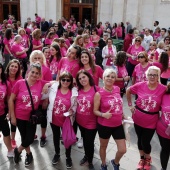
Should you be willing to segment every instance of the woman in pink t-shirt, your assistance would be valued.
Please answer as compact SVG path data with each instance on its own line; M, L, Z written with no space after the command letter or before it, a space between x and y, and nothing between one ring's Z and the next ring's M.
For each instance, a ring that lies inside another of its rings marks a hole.
M39 29L35 29L32 33L33 41L32 39L32 44L33 46L32 51L35 50L42 50L43 44L41 41L41 30Z
M116 46L113 45L113 41L112 38L108 38L106 41L106 45L107 44L102 50L102 54L103 60L102 64L104 68L104 69L109 68L111 68L115 59L115 57L117 53L117 51Z
M26 33L26 32L23 28L19 28L18 33L22 38L21 43L21 45L25 48L29 48L30 46L30 41L29 37Z
M51 81L52 79L52 75L50 70L49 67L47 67L46 59L42 52L43 51L37 50L35 50L31 53L30 58L30 65L34 63L39 63L41 66L42 75L41 73L41 79L47 81ZM43 114L44 115L41 121L41 131L40 146L43 147L46 143L47 142L46 140L46 136L45 132L46 134L47 121L46 116L47 112L47 108L46 109L45 105L47 106L47 101L41 101L39 105L39 112L40 110ZM35 138L37 138L37 135L35 135Z
M118 25L116 29L116 37L120 40L122 40L122 30L121 23L118 23Z
M36 130L36 124L33 124L29 122L30 118L32 109L30 96L24 79L23 79L18 81L15 85L12 90L12 93L9 100L9 112L11 116L11 122L13 125L17 125L18 128L21 136L21 144L17 149L17 146L14 150L14 163L18 163L20 159L20 155L23 150L26 150L26 153L25 166L29 166L33 160L32 151L31 153L30 146L34 140L34 138ZM44 86L46 83L46 81L40 79L41 75L41 65L39 64L32 64L30 67L30 72L28 73L28 77L26 80L30 89L32 96L34 105L34 109L37 110L42 96L42 90ZM47 82L47 86L51 85Z
M49 67L50 66L49 62L50 58L50 48L48 47L43 47L42 51L46 59L47 66Z
M162 72L161 77L161 83L165 85L167 85L168 78L170 78L170 45L169 45L165 47L165 51L168 55L169 56L168 69L167 70Z
M90 39L90 35L86 34L81 35L83 36L83 47L87 49L94 46L93 45L93 44Z
M95 85L97 85L98 87L99 82L99 78L102 79L103 75L103 70L100 66L96 65L95 64L91 56L88 51L84 50L81 52L80 63L80 69L83 69L90 73L94 81Z
M93 43L93 47L98 47L98 41L100 40L100 36L98 36L97 31L96 27L95 29L94 27L92 30L92 35L90 37L91 42Z
M13 42L13 38L12 29L11 28L7 28L5 32L5 35L3 41L4 47L4 51L3 56L5 60L4 67L5 69L10 60L13 56L12 54L11 47Z
M55 150L55 154L52 160L53 165L57 164L60 158L60 129L61 131L63 126L65 119L66 121L66 112L72 121L72 115L75 114L76 110L76 105L77 89L73 87L73 78L71 74L67 72L62 72L59 77L59 81L54 83L51 87L49 91L49 104L47 113L48 119L50 123L52 129L54 146ZM69 148L65 148L66 152L65 151L66 157L66 167L70 169L72 167L71 150L71 145Z
M119 162L122 157L125 153L126 152L125 135L122 124L123 112L123 101L120 95L120 88L114 85L117 75L115 71L111 68L107 68L103 73L103 77L104 87L102 88L95 94L94 99L94 114L98 117L97 122L97 127L100 139L100 155L102 163L101 165L101 169L107 169L106 162L106 149L111 135L114 139L116 143L118 149L114 160L111 160L113 167L119 169Z
M157 47L156 41L155 43L154 41L150 43L150 47L148 53L148 55L149 61L153 61L154 58L154 61L158 61L159 57L158 59L159 55L160 54L156 51Z
M18 80L22 79L21 73L21 69L20 62L16 59L14 59L10 61L7 66L5 71L6 73L6 77L9 83L10 88L12 91L12 89ZM13 148L17 147L16 146L15 136L16 132L16 126L15 126L11 124L11 143ZM10 93L11 95L11 90Z
M55 33L51 31L47 34L47 38L46 36L45 40L44 44L45 42L45 46L50 47L50 45L51 45L54 38Z
M51 54L49 62L49 68L50 68L53 80L56 80L58 70L58 66L59 62L62 57L61 56L60 48L58 44L57 43L53 43L50 47L50 54Z
M162 99L161 110L161 115L157 124L156 130L158 135L161 147L160 157L161 167L162 165L162 170L166 170L170 154L170 102L169 104L170 98L170 84L168 84L168 89L166 93L163 97Z
M60 63L59 61L58 69L57 78L56 78L58 81L58 78L63 71L66 71L72 74L73 78L75 78L77 73L78 72L80 68L79 67L79 63L78 59L81 53L81 48L78 46L74 46L70 48L68 52L66 57L61 58ZM75 79L74 82L75 84Z
M65 57L67 53L68 47L64 38L60 38L61 43L60 48L61 56L64 57Z
M135 66L132 76L132 85L137 84L135 83L147 81L146 74L147 69L152 65L149 63L148 55L147 52L143 51L144 52L140 52L137 57L138 57L138 61L141 62Z
M150 66L146 72L146 74L148 81L141 82L134 85L128 88L126 92L128 104L130 109L131 110L134 123L135 130L138 138L138 147L140 155L140 160L137 167L139 169L145 169L150 170L151 166L151 157L150 155L151 151L151 147L150 143L155 131L156 127L159 117L159 113L161 106L162 98L166 91L166 86L162 85L160 82L160 70L158 67L154 66ZM131 94L135 94L139 96L138 97L135 103L136 104L135 108L132 104Z
M114 84L115 85L119 87L120 88L120 92L122 99L123 97L123 96L126 91L126 89L125 89L129 80L130 80L130 77L129 77L125 66L126 60L127 57L125 52L123 51L119 51L116 56L114 66L116 66L117 76L116 80Z
M135 44L129 47L127 51L127 58L128 56L127 67L128 74L131 78L134 69L137 64L139 64L139 61L137 59L138 53L142 51L146 51L145 50L141 45L142 40L140 36L137 36L135 39Z
M23 47L21 43L22 39L23 38L19 35L16 35L14 38L14 42L11 48L11 50L15 58L19 60L21 64L22 68L22 76L24 79L27 69L27 61L28 63L27 54L28 48Z
M82 135L84 148L85 152L85 156L83 158L80 162L80 165L84 165L87 161L89 165L89 169L93 167L94 146L94 142L97 130L97 117L94 115L93 110L94 103L93 99L98 87L95 86L94 81L92 77L88 72L84 70L81 70L77 73L76 80L78 88L77 107L76 117L76 121L78 125Z
M2 132L3 136L3 139L6 146L8 150L7 158L8 157L12 157L14 156L13 149L11 145L10 131L8 121L6 117L6 115L5 111L6 105L5 103L7 103L10 95L10 89L9 84L6 80L6 77L5 77L3 65L0 62L0 128Z

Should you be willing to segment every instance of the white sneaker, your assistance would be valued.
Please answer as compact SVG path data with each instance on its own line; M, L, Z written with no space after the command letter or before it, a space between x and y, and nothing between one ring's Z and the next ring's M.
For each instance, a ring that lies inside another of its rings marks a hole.
M10 150L12 151L8 151L7 156L9 158L14 157L14 150Z
M83 146L83 138L81 137L77 143L77 147L80 148L84 147Z

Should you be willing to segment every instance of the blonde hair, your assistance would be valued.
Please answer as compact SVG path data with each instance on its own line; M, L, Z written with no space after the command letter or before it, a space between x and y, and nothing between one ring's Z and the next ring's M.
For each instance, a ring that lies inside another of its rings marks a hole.
M159 68L155 66L150 66L145 73L148 80L148 76L151 70L153 70L157 71L158 75L158 82L160 82L160 76L161 72Z
M115 77L117 77L117 74L115 70L111 68L109 68L105 69L105 71L103 73L103 81L105 77L113 73L115 74Z
M24 28L19 28L18 30L18 34L21 34L21 31L24 31L24 34L26 34L26 32Z
M47 66L46 65L46 59L42 51L38 50L34 50L34 52L33 50L30 56L30 65L34 63L33 60L34 57L38 55L39 56L42 58L42 63L39 64Z

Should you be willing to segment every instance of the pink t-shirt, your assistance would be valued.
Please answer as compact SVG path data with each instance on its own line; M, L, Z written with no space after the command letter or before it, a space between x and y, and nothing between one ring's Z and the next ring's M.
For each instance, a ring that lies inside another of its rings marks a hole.
M22 80L17 81L14 87L13 86L12 93L14 93L16 95L15 106L15 114L16 118L23 120L29 120L30 116L30 112L32 111L32 107L30 97L25 81L25 79L20 79ZM34 106L35 111L38 107L41 99L42 93L42 89L46 82L47 81L41 80L37 80L37 81L34 85L30 86L30 90L32 95Z
M161 74L162 79L163 78L167 78L166 79L170 78L170 68L169 68L168 67L168 69ZM170 67L170 57L169 58L169 66Z
M41 45L41 40L39 40L33 39L32 42L33 45L37 46ZM32 49L35 50L40 50L41 52L42 48L43 47L40 47L36 49Z
M77 101L77 105L76 120L79 125L85 128L90 129L95 129L96 127L97 122L97 118L94 113L93 111L94 103L94 99L93 101L94 95L99 88L97 86L96 88L96 92L95 89L93 86L92 86L89 91L85 92L84 91L82 88L78 93Z
M156 89L154 90L150 90L148 87L148 83L146 80L145 82L141 82L134 85L130 87L130 90L132 94L137 94L138 96L138 97L136 101L136 105L141 109L148 112L159 112L163 95L164 95L166 90L166 86L162 85L163 84L158 84ZM152 114L154 115L144 113L136 109L134 114L133 115L133 119L135 123L136 124L142 127L151 129L155 129L159 116L159 114Z
M159 120L157 124L157 126L156 130L159 135L165 138L170 139L170 136L169 136L165 133L166 129L168 126L169 123L170 125L170 96L169 94L165 94L162 99L161 109L162 115L161 113L161 118Z
M79 70L79 64L77 58L76 60L68 61L70 60L66 57L63 57L60 61L58 67L58 71L59 69L61 74L63 71L66 71L70 73L71 75L72 73L73 78L76 78L76 75Z
M65 112L69 112L68 111L71 106L71 102L70 97L71 99L72 92L69 90L67 94L62 94L60 88L57 92L56 97L54 103L53 113L52 118L52 124L54 124L54 125L62 127L66 117L63 115Z
M88 49L89 49L89 48L94 46L92 42L90 40L89 43L85 44L85 48Z
M50 64L50 68L52 75L57 74L58 70L59 61L56 61L56 57L55 59L54 57Z
M66 56L67 52L67 51L66 47L60 47L61 56L64 57Z
M95 85L97 85L98 87L99 82L99 78L101 78L102 80L103 76L103 70L100 66L96 65L95 66L95 73L92 72L92 70L93 69L85 70L90 73L94 81ZM83 68L79 69L82 70L83 70Z
M11 51L11 47L13 43L13 38L12 38L9 40L6 38L5 37L3 41L4 45L7 45L9 50ZM9 54L9 53L6 49L5 47L4 49L4 54Z
M12 89L18 80L23 79L22 76L19 76L17 79L13 80L11 80L8 76L8 79L7 79L9 83L9 85L11 89L12 91ZM11 93L11 92L10 91L10 93Z
M160 33L153 33L153 35L152 35L154 40L158 40L157 39L160 35Z
M140 63L136 65L133 72L132 77L136 78L135 79L135 84L139 82L147 81L146 74L145 73L147 70L151 65L149 62L148 64L144 69Z
M101 97L100 102L100 111L104 114L110 110L110 113L112 113L112 117L109 119L104 118L99 116L97 120L100 125L101 125L109 127L116 127L121 125L122 124L123 106L123 101L120 95L120 88L116 86L113 86L113 92L108 92L102 88L97 92L99 93Z
M10 95L10 91L11 91L9 84L9 83L8 81L6 86L5 82L3 85L2 82L0 82L0 116L4 114L5 112L4 108L5 110L5 103L6 97Z
M148 56L150 57L147 57L151 60L153 60L153 56L150 55L152 51L150 49L148 52ZM155 53L155 59L158 60L159 54L156 50L154 53Z
M139 61L137 59L138 53L142 51L146 51L145 50L142 46L138 46L140 47L136 49L135 46L135 45L133 45L129 47L127 51L127 53L133 56L133 60L130 56L128 59L128 60L131 64L135 65L139 64Z
M117 78L122 78L128 76L128 73L126 69L125 65L121 66L123 67L117 66L118 73L117 74ZM124 88L124 81L117 81L113 84L119 87L120 88Z
M163 67L162 64L158 62L153 62L152 65L154 66L158 66L156 67L160 68L162 74L163 69L162 71Z
M25 51L23 54L19 55L15 54L18 52L22 52L25 48L20 44L14 42L11 48L11 50L14 56L19 59L22 59L27 57L27 53Z
M122 38L122 27L117 27L116 29L117 37Z
M113 59L109 57L107 60L106 65L108 66L112 66L113 62ZM113 47L108 47L108 55L110 55L114 56L114 52L112 48Z
M65 39L65 42L69 49L70 46L70 43L69 39Z
M21 45L26 48L30 47L29 46L28 44L29 38L27 34L26 34L22 36Z
M53 39L46 38L45 41L45 45L51 45L53 40Z
M32 32L30 28L27 27L25 30L28 35L29 37L31 33Z
M52 79L52 76L51 71L47 66L43 65L42 66L42 80L49 81L53 80Z

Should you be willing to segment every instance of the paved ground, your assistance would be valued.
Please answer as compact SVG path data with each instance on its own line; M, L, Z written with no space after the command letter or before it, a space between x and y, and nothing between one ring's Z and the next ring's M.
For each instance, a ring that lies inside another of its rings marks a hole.
M4 144L3 145L2 136L0 139L0 170L22 170L26 169L35 170L66 170L65 161L65 150L62 144L61 147L61 158L59 163L55 166L51 165L51 161L54 155L54 150L52 138L52 134L50 126L48 124L47 133L47 141L48 139L47 145L43 148L42 149L39 145L39 140L35 140L33 144L31 145L31 149L33 153L34 160L33 164L26 168L24 165L25 156L25 152L22 153L22 161L17 165L14 164L13 159L8 159L6 155L7 155L7 150ZM134 170L139 160L139 156L136 143L137 143L136 135L135 134L134 129L132 126L130 129L130 135L131 139L130 146L127 142L127 152L122 159L120 163L120 169L123 170ZM152 166L151 170L159 170L161 169L159 157L160 148L159 141L156 134L155 134L153 138L151 143L152 147ZM72 170L88 170L87 166L79 166L79 161L83 158L84 154L82 153L84 153L83 149L79 149L75 144L72 148L72 155L73 165ZM107 151L107 158L108 168L109 170L113 169L110 163L110 160L114 158L117 149L115 143L112 138L110 140ZM95 153L93 162L96 170L100 170L100 165L101 163L99 155L99 140L98 135L96 135L95 144ZM128 115L130 115L130 114L125 97L124 98L124 113ZM20 142L20 137L18 131L17 132L17 136L16 137L17 143L19 146ZM38 125L37 132L37 133L40 138L40 128ZM169 162L167 170L168 169L170 169L170 164ZM80 137L80 135L78 132L78 137Z

